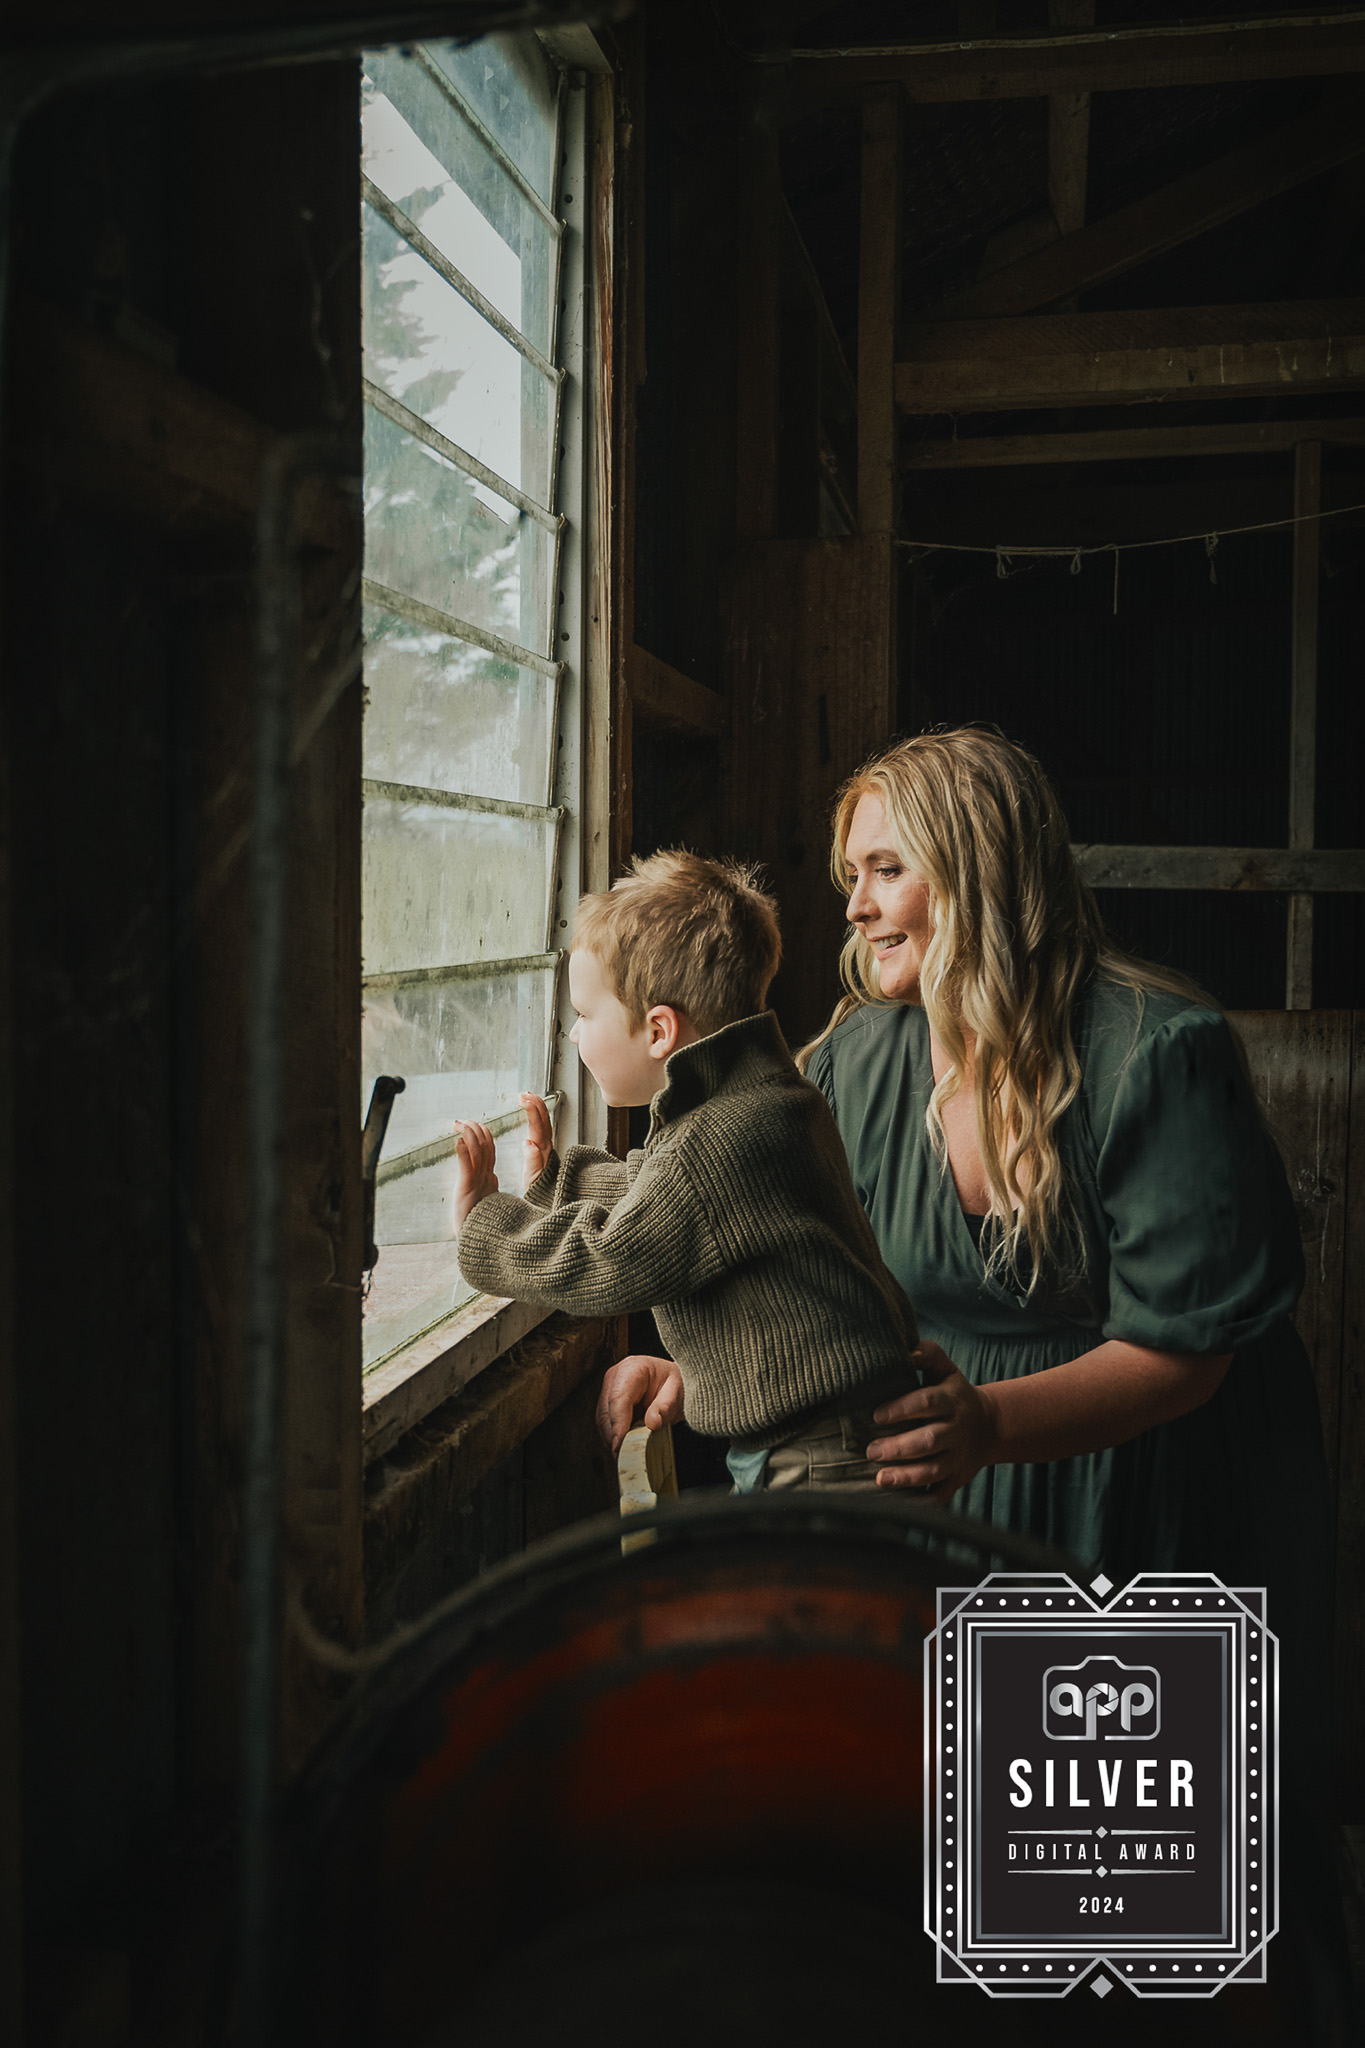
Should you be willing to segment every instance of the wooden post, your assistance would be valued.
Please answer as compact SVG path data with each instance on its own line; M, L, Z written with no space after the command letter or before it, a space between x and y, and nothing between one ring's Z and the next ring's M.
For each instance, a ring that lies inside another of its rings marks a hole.
M741 178L738 258L737 469L736 531L741 540L772 537L777 507L778 417L780 368L779 176L777 127L758 107L747 147L740 151Z
M858 513L861 532L893 533L896 522L896 423L894 379L899 280L899 163L900 89L892 86L873 89L864 101L861 188L858 345Z
M1077 231L1085 222L1090 110L1090 93L1083 91L1049 96L1049 198L1058 228L1064 237ZM1055 28L1088 28L1094 25L1094 0L1049 0L1049 23Z
M1313 846L1315 825L1317 669L1322 444L1302 441L1295 450L1293 584L1291 644L1291 693L1288 842L1290 851L1302 851ZM1312 1008L1313 928L1313 897L1307 893L1290 896L1288 925L1286 1009Z

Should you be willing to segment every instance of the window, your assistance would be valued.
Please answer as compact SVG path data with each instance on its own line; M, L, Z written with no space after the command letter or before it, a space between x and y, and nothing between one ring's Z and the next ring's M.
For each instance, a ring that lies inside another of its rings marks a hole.
M453 1120L473 1116L494 1127L502 1185L521 1189L522 1089L548 1094L562 1123L575 1112L576 1060L561 1059L562 939L578 889L581 611L569 572L580 559L582 405L570 359L581 343L582 248L561 215L582 193L582 100L534 36L506 35L465 46L440 42L367 56L363 89L366 704L364 757L362 1114L376 1075L403 1076L379 1167L375 1239L382 1251L365 1308L365 1367L371 1371L471 1299L455 1257Z

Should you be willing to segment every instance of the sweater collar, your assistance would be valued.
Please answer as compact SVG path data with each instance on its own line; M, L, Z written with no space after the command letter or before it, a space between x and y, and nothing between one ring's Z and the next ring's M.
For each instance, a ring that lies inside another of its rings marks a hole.
M651 1104L650 1135L717 1095L740 1093L777 1071L794 1072L792 1059L773 1011L767 1011L732 1023L672 1054L666 1062L664 1085Z

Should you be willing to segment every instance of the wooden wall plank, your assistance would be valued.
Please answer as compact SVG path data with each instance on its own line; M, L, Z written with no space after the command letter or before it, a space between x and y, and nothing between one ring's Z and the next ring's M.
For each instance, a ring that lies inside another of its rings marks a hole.
M741 180L735 201L740 211L737 289L739 340L737 363L737 483L736 532L743 538L760 539L773 534L777 496L779 360L780 356L780 187L776 125L766 121L756 124L741 159Z
M1292 596L1288 841L1292 850L1312 848L1315 833L1320 536L1322 484L1322 448L1318 442L1300 443L1295 449ZM1289 903L1287 941L1286 1007L1293 1010L1311 1010L1313 981L1313 904L1311 894L1295 893Z
M861 531L890 533L895 528L896 458L895 360L900 274L900 94L893 86L869 95L863 113L859 265L858 363L858 517Z
M1240 1012L1233 1017L1245 1043L1256 1092L1285 1163L1304 1243L1306 1279L1296 1321L1312 1364L1322 1418L1329 1479L1336 1486L1342 1370L1342 1301L1348 1168L1348 1110L1351 1064L1351 1015L1346 1011Z
M1342 1735L1341 1817L1350 1822L1365 1822L1365 1742L1361 1741L1362 1703L1365 1698L1365 1457L1365 1012L1355 1011L1352 1020L1348 1156L1350 1169L1345 1195L1343 1353L1338 1426L1337 1499L1337 1568L1338 1606L1336 1689Z
M1235 890L1249 889L1359 892L1365 889L1365 851L1317 849L1298 853L1280 850L1205 847L1104 846L1085 843L1074 848L1081 872L1092 888Z
M724 798L725 843L743 857L761 859L772 877L782 910L784 963L773 1001L793 1045L821 1028L838 995L837 957L845 926L842 903L828 875L830 805L836 788L890 733L892 582L896 567L890 535L866 535L847 540L774 542L741 550L732 580L726 653L731 720Z

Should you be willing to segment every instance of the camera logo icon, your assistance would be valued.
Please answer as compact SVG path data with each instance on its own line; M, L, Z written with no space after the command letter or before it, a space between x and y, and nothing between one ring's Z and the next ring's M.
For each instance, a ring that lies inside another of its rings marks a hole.
M1043 1678L1043 1729L1048 1738L1061 1741L1147 1741L1159 1734L1160 1725L1160 1673L1152 1666L1128 1666L1113 1656L1094 1656L1077 1665L1050 1667Z

